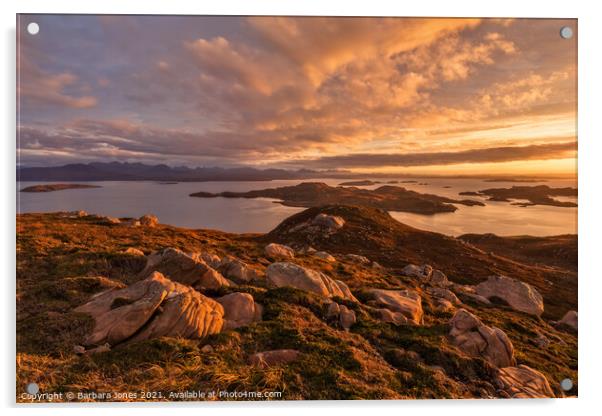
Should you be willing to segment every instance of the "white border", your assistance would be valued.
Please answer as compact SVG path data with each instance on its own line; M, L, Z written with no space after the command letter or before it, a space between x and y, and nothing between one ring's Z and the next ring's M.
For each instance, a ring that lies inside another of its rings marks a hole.
M118 0L76 1L72 0L22 0L17 4L1 3L2 37L2 78L4 94L1 113L4 136L1 141L3 161L1 171L5 193L2 205L1 250L3 308L2 321L2 373L0 378L3 407L9 407L8 413L31 413L35 408L51 414L81 414L85 410L79 407L44 408L40 407L14 408L14 358L15 184L15 13L121 13L144 14L226 14L351 15L517 17L573 17L579 19L579 266L579 311L582 321L579 337L579 399L532 401L441 401L370 402L224 403L122 406L108 405L86 406L85 413L102 415L115 410L129 414L164 415L166 411L191 415L198 412L256 415L277 414L305 415L309 412L343 412L347 415L365 414L377 409L386 414L419 412L423 414L471 414L506 415L510 412L521 414L527 411L548 415L587 414L597 407L602 369L600 363L600 300L602 275L598 260L602 235L599 216L602 212L600 167L602 163L600 117L602 106L600 42L602 38L602 18L593 1L560 1L530 2L523 0L505 0L497 2L458 0L446 1L338 0L225 0L210 2L171 0L124 1Z

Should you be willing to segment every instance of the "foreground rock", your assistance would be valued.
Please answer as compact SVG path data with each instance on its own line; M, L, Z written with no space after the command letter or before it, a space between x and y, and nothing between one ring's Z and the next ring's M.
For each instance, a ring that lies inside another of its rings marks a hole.
M249 282L260 279L263 277L261 272L238 259L231 257L226 257L220 262L219 271L226 277L241 282Z
M331 263L336 262L336 258L330 254L324 251L318 251L314 253L313 252L313 256L321 259L327 262Z
M150 214L146 214L139 219L141 225L144 226L150 227L154 227L159 224L158 223L158 218L154 215Z
M275 243L271 243L265 247L265 253L268 257L273 258L294 258L295 256L294 250L290 247L285 245Z
M262 309L261 305L255 303L252 295L245 293L235 292L216 299L216 301L222 305L224 310L224 329L232 329L248 325L253 322L261 320Z
M496 379L499 388L510 398L551 398L555 397L546 377L540 372L525 365L520 365L517 367L508 367L499 369Z
M328 307L327 314L327 319L335 319L342 328L347 331L351 328L352 325L356 323L356 315L354 311L341 304L335 302L331 302Z
M170 280L158 272L154 272L149 277L126 288L109 290L96 295L87 303L75 309L76 312L89 314L95 319L94 331L84 340L84 345L89 346L107 343L112 346L128 341L137 341L166 336L198 339L210 334L218 333L222 330L224 310L220 304L189 287Z
M422 299L415 291L409 290L394 290L370 289L368 292L372 298L371 302L388 310L394 313L400 313L411 322L418 325L422 323L423 317ZM392 322L401 322L400 318L391 315ZM386 320L388 316L381 314Z
M511 308L531 315L540 316L544 310L544 305L542 296L533 286L515 279L504 276L490 276L486 281L482 282L475 286L475 293L488 299L497 298L504 300Z
M138 249L131 247L130 247L125 250L124 249L124 254L127 254L133 256L143 257L145 256L144 252Z
M323 213L319 213L314 218L298 224L288 230L289 233L300 232L317 236L322 236L326 237L335 233L345 225L345 221L342 217Z
M414 277L419 279L423 281L427 281L431 276L433 270L432 266L426 264L421 266L418 266L413 264L409 264L401 271L405 276Z
M290 349L282 349L276 350L266 351L254 354L249 357L248 361L250 365L255 365L263 368L270 367L276 365L286 364L298 359L300 352L296 350Z
M230 286L229 282L218 272L205 263L199 255L190 255L174 248L168 248L161 251L156 252L148 256L146 268L142 273L146 274L154 271L158 271L164 274L174 281L195 287L199 289L217 289L223 286Z
M400 312L394 312L388 309L384 308L376 309L377 319L378 319L384 322L391 323L397 326L404 325L410 323L410 322L406 316Z
M338 297L358 302L345 283L339 280L335 280L318 271L287 262L272 263L266 270L268 284L278 287L283 287L288 286L318 294L327 297Z
M474 315L464 309L459 309L450 321L451 329L449 334L453 344L470 356L478 357L482 357L497 367L507 367L515 365L513 345L505 333L501 330L495 327L490 327L485 325Z
M566 326L576 331L578 331L578 313L575 311L571 310L566 313L561 320L557 322L556 326L560 327L565 326Z

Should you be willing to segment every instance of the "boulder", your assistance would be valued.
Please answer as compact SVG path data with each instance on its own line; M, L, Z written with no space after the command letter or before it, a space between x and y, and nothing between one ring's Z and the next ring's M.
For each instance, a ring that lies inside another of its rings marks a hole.
M124 249L124 254L126 254L134 256L145 256L144 252L138 249L131 247L130 247L125 250Z
M514 352L513 345L505 333L501 330L495 327L490 327L485 325L474 315L464 309L459 309L452 318L450 322L451 329L449 335L453 344L468 355L476 357L482 357L496 367L506 367L515 365Z
M230 286L230 283L218 272L209 266L197 255L189 255L180 250L173 248L168 248L161 251L156 252L147 257L147 264L142 273L145 275L153 271L158 271L164 274L174 281L201 289L217 289L223 286Z
M270 367L276 365L286 364L298 359L300 352L296 350L292 349L281 349L277 350L266 351L257 353L250 355L248 361L250 365L255 365L263 368Z
M485 305L491 305L491 303L488 299L483 296L476 294L474 286L466 285L455 284L451 284L450 288L451 287L455 293L467 298L472 301Z
M312 220L311 224L325 229L329 232L335 232L341 228L345 225L345 221L342 217L338 216L328 215L329 214L320 213Z
M355 254L345 254L344 259L353 263L364 265L367 265L371 263L370 259L364 256Z
M85 217L89 215L86 211L82 210L78 210L74 211L60 212L59 215L60 217L73 218L78 218Z
M418 278L423 281L428 281L433 273L433 269L430 265L424 264L426 265L418 266L413 264L409 264L401 271L405 276Z
M266 272L268 284L277 287L281 287L288 286L318 294L330 298L334 296L358 302L345 283L339 280L335 280L318 271L287 262L278 262L272 264L267 268Z
M262 277L261 273L257 270L249 266L242 261L231 257L227 257L222 260L219 270L225 277L238 281L247 282L260 279Z
M122 221L121 220L119 224L122 226L129 227L137 227L141 225L140 221L138 219L134 219L130 218Z
M139 219L141 225L144 226L150 227L154 227L159 224L158 223L158 218L154 215L150 214L146 214Z
M435 306L436 310L444 312L451 312L455 310L455 307L453 303L446 299L440 298L436 298L435 301Z
M112 224L116 225L121 224L121 220L119 218L108 216L98 216L99 221L104 224Z
M344 305L340 305L335 302L331 302L328 307L326 315L327 319L336 319L341 327L345 330L348 331L352 325L356 323L356 315L354 311L348 308Z
M578 315L577 311L571 310L566 313L560 321L555 325L560 326L561 326L565 325L575 330L576 332L578 329Z
M200 257L203 261L211 267L215 269L218 269L221 265L222 261L220 257L217 255L213 253L201 252L202 253L197 253L196 256Z
M216 301L222 305L224 310L224 329L232 329L248 325L253 322L261 320L262 309L260 305L254 302L253 296L247 293L235 292L216 299Z
M507 367L499 369L496 376L496 383L501 391L511 398L551 398L555 397L546 377L540 372L525 365L520 365L516 367Z
M544 310L544 305L542 296L533 286L515 279L504 276L490 276L486 281L482 282L475 286L475 293L488 299L497 298L504 300L512 309L536 316L540 316Z
M432 273L428 282L431 286L440 287L447 287L451 285L452 284L448 279L446 275L442 272L442 271L434 269Z
M448 289L437 287L431 288L426 291L432 296L439 299L444 299L448 301L454 305L458 305L462 303L453 292Z
M271 258L294 258L295 256L294 250L288 246L275 243L270 243L272 244L267 245L264 250L266 255Z
M408 324L409 320L400 312L394 312L388 309L384 308L380 308L375 310L378 319L384 322L391 323L397 326Z
M167 336L198 339L210 334L219 333L223 326L224 309L220 304L189 287L170 280L158 272L154 272L149 277L126 288L107 290L92 297L89 302L76 308L76 312L90 314L94 319L95 323L93 331L84 341L85 346L106 344L113 346L122 342L137 341Z
M415 324L421 324L423 319L422 299L415 291L409 290L394 290L370 289L368 292L376 304L393 312L398 312L405 316L410 321Z
M313 252L313 256L321 259L327 262L336 262L336 258L328 253L324 251L318 251L314 253Z

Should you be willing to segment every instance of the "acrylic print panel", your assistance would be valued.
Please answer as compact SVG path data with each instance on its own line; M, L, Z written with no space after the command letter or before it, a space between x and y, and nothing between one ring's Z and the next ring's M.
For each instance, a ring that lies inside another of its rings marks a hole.
M22 15L18 17L17 244L17 402L389 399L569 397L577 395L577 198L576 145L577 21L573 19L483 19L83 15Z

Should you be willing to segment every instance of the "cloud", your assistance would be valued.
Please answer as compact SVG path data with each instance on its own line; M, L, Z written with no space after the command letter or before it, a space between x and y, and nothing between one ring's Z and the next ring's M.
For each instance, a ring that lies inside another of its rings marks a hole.
M560 21L539 20L386 18L186 17L113 16L89 21L82 40L72 35L81 27L77 17L61 19L60 33L34 48L30 44L43 38L30 39L23 46L29 65L22 68L21 144L25 160L77 158L112 158L221 164L239 163L250 164L322 160L359 154L388 153L395 155L401 152L441 154L515 145L557 141L560 136L574 136L575 65L572 59L576 44L548 38ZM121 42L125 39L140 39L139 43ZM63 38L69 47L59 48Z
M75 90L86 90L90 87L81 83L78 77L69 72L53 73L46 72L37 67L24 57L19 64L19 81L17 86L19 97L24 100L29 104L38 105L55 106L59 106L77 109L91 108L97 105L97 99L93 96L76 94ZM68 91L70 88L73 92Z
M327 156L311 160L302 160L288 161L290 165L300 165L323 169L330 168L357 168L430 166L475 163L507 162L511 161L560 159L574 156L576 149L576 142L570 142L543 144L524 146L512 146L465 150L456 152L416 153L390 154L355 154L331 156Z

